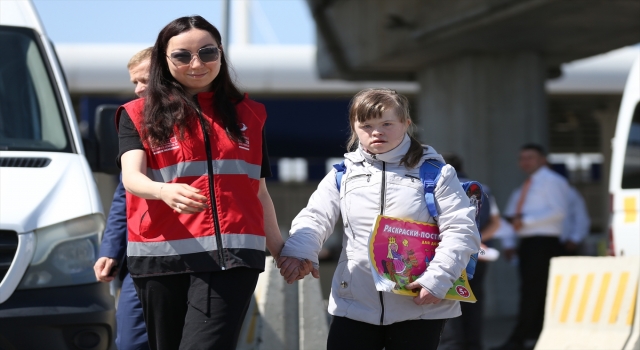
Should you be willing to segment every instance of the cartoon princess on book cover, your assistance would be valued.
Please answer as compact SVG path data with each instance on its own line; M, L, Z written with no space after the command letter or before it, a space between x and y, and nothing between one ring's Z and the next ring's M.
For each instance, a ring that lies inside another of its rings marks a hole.
M436 248L440 242L438 225L408 220L403 220L385 216L378 216L369 243L369 258L374 279L378 291L392 292L398 294L416 296L416 292L404 288L404 286L416 280L426 270L436 253ZM446 299L451 299L475 302L475 298L468 285L464 272L448 293Z

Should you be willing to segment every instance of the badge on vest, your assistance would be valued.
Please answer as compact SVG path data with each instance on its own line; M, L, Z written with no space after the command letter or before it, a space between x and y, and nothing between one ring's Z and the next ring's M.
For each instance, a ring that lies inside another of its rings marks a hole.
M152 152L154 155L165 152L173 150L180 148L177 138L175 136L171 138L170 138L168 142L162 145L154 147L151 148Z
M240 131L243 132L243 137L244 135L245 140L244 142L240 141L238 146L241 149L249 151L250 149L250 145L248 136L246 136L246 132L245 132L248 128L245 123L240 123Z

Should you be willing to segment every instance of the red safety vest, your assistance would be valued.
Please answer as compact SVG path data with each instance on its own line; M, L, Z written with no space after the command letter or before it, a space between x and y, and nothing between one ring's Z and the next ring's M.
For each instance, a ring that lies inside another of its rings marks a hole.
M163 201L142 199L127 192L126 197L128 237L128 268L133 276L216 271L237 267L246 267L264 269L265 259L265 242L263 210L258 194L262 160L262 131L267 116L264 106L245 97L236 107L239 123L246 139L244 143L235 142L229 139L213 109L213 92L197 94L197 99L202 111L181 140L177 128L174 137L161 146L153 147L143 140L147 161L147 176L154 181L169 183L184 183L199 189L201 194L208 198L209 209L197 214L178 214ZM122 109L126 110L139 133L143 119L144 99L138 99L121 106L115 116L118 121ZM201 117L211 128L205 138Z

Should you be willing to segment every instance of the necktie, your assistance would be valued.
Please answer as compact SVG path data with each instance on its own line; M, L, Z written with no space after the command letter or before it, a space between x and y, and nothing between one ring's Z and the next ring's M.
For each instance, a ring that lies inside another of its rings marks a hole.
M531 184L531 177L529 177L524 183L517 203L515 215L518 217L522 215L522 209L529 189Z

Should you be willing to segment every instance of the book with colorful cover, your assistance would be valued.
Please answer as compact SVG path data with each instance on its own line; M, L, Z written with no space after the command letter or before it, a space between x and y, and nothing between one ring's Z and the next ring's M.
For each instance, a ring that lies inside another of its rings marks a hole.
M369 259L377 291L391 292L402 295L415 296L419 294L415 291L407 290L404 286L414 281L421 276L435 256L437 247L440 241L438 225L378 215L369 242ZM446 295L444 299L471 302L477 301L469 285L465 269L456 281Z

